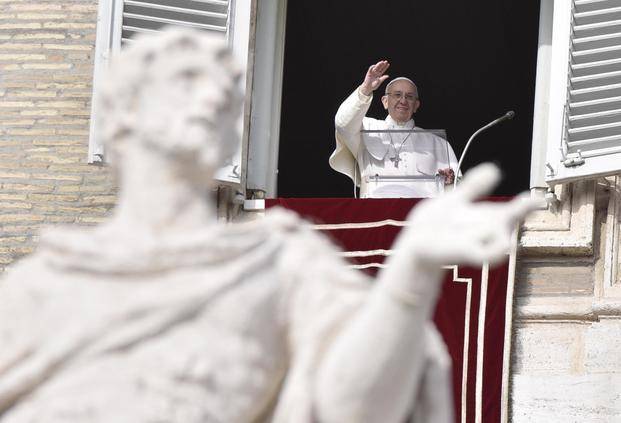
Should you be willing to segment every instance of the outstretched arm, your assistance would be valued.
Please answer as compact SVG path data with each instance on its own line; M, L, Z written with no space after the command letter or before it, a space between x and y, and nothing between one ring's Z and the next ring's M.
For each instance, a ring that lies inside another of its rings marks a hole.
M456 190L438 198L426 201L413 210L409 217L410 226L404 230L395 245L396 252L388 261L388 265L364 306L343 331L326 355L320 370L316 390L316 406L320 422L354 421L359 422L398 422L403 420L411 410L411 403L418 390L424 363L424 328L431 317L440 288L441 265L455 263L478 264L484 261L495 262L505 257L509 247L511 234L517 222L533 209L533 203L521 198L508 203L473 202L477 198L489 192L499 179L499 170L491 165L483 165L471 171Z

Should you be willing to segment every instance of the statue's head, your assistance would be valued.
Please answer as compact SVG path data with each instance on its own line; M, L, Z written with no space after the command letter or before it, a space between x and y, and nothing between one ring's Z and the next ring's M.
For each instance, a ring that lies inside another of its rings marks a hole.
M100 91L98 108L99 134L106 146L106 155L111 158L111 163L122 163L123 153L129 146L134 145L153 153L160 153L209 173L222 165L237 149L239 137L235 126L241 110L242 96L238 86L241 71L236 65L224 39L212 34L190 30L168 29L159 34L138 38L128 46L113 60Z

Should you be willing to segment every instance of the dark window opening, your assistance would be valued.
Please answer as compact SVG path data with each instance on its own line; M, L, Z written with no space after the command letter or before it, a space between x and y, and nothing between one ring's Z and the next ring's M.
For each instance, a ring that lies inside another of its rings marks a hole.
M390 61L390 77L407 76L416 82L420 89L421 108L414 116L417 125L429 129L446 129L450 143L459 157L470 135L481 126L511 110L516 112L516 119L501 124L481 134L470 148L463 166L464 171L480 162L493 161L501 167L505 178L494 194L511 195L528 189L529 183L539 10L539 0L484 0L476 2L458 2L446 0L423 2L348 0L336 2L321 0L312 2L288 1L279 156L278 197L351 197L352 185L349 178L329 168L328 159L334 147L334 115L341 102L360 84L368 66L383 58ZM383 86L376 93L368 116L383 119L386 115L379 100Z

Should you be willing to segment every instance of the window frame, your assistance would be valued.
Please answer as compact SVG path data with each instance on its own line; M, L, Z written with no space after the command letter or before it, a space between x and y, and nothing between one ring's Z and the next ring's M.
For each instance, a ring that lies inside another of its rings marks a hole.
M93 92L91 106L91 116L88 146L88 163L104 163L104 146L97 142L97 125L96 121L98 98L98 86L112 56L120 51L122 30L124 0L99 0L93 76ZM252 64L249 60L250 42L253 35L253 15L255 0L229 0L228 25L226 36L230 46L237 61L245 71ZM245 180L245 167L248 133L248 113L244 112L240 118L238 125L241 141L239 149L234 156L231 164L227 164L217 171L215 178L219 183L230 184L240 187ZM245 111L249 108L248 81L248 72L244 72L244 76L240 79L240 89L246 93Z

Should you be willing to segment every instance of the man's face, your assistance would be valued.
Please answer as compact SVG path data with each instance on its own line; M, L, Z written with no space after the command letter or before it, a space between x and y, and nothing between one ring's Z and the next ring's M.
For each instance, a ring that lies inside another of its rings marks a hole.
M390 85L388 92L382 98L382 102L389 115L396 121L402 123L407 122L417 110L419 108L420 104L416 87L408 81L404 80L399 80Z

